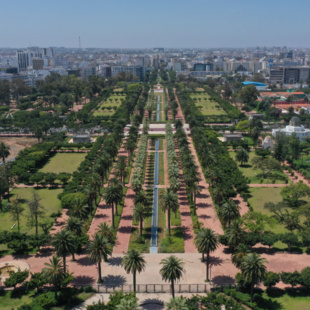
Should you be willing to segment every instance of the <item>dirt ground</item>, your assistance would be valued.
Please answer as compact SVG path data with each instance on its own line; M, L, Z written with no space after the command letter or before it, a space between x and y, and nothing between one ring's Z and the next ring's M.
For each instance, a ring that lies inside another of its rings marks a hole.
M16 157L20 151L28 147L30 147L39 142L38 141L36 138L26 137L0 137L0 143L3 142L10 147L10 154L8 158L6 159L8 160L12 159Z

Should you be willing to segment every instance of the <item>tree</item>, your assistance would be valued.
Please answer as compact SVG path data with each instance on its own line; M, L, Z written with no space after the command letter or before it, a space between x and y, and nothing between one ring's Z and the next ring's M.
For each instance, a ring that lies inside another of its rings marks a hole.
M69 274L65 272L64 267L61 261L58 257L54 255L53 257L49 259L49 263L46 263L43 265L47 266L43 269L43 273L46 280L49 284L53 285L55 293L55 299L57 299L57 292L63 287L69 284L72 280L73 279L72 274Z
M10 146L7 145L3 142L1 142L0 145L0 156L2 159L3 163L5 163L5 159L10 155Z
M136 291L136 272L141 273L145 268L146 263L143 257L140 252L134 249L132 249L127 252L123 258L122 263L121 263L127 273L132 273L133 275L133 287L135 293Z
M239 150L238 149L236 156L236 161L239 162L240 162L241 166L245 163L247 163L249 159L249 155L247 151L243 148Z
M124 156L119 156L118 158L118 162L116 166L116 175L119 176L123 184L123 187L125 184L125 179L127 175L128 171L127 170L127 164L126 157Z
M75 239L72 233L72 232L65 230L61 230L61 231L54 235L53 239L52 244L55 249L58 256L62 256L63 260L63 264L64 272L66 272L66 257L68 254L72 254L74 261L74 253L76 248Z
M160 264L162 265L162 269L161 267L160 272L162 278L165 282L170 281L171 285L172 298L175 298L174 283L182 277L185 271L183 267L184 263L182 260L173 255L161 260Z
M66 230L67 230L71 232L77 237L78 237L82 236L83 232L82 222L81 221L78 217L70 216L66 223L66 227L65 225Z
M256 169L260 169L264 178L266 178L268 174L274 170L281 170L281 166L279 162L276 160L272 158L268 157L269 158L264 158L257 156L252 159L252 161L253 167Z
M300 156L301 149L300 140L296 135L294 132L293 134L289 139L289 149L292 160L298 160Z
M247 245L243 243L242 243L240 244L239 244L236 250L232 255L232 262L237 268L241 268L242 263L245 256L250 253L249 249Z
M115 213L117 214L117 206L120 201L121 201L122 197L122 189L116 185L110 184L105 190L104 195L104 199L108 205L111 205L112 209L112 222L113 228L115 228L114 217L114 204L116 209Z
M224 203L224 204L220 206L219 211L219 215L221 219L225 224L226 227L227 223L229 228L231 226L231 222L235 220L240 217L239 207L233 200L229 200Z
M281 281L285 284L289 284L293 287L297 285L301 282L301 277L299 272L295 271L293 272L282 272L281 275Z
M292 245L293 246L297 246L299 244L298 237L297 235L291 232L287 233L285 233L280 236L280 240L288 246L288 251L291 252Z
M281 196L282 194L284 200L288 205L289 206L293 208L297 208L306 202L300 200L300 198L306 197L310 197L310 189L307 185L300 181L300 182L294 184L294 183L289 186L285 187L281 190Z
M165 303L165 309L168 310L189 310L189 308L186 303L187 299L182 296L181 297L171 298L169 302Z
M14 287L15 290L17 284L21 284L22 283L26 280L29 275L29 271L27 270L21 271L19 268L18 271L11 271L10 274L9 278L7 278L4 282L4 283L6 287Z
M146 215L144 206L141 204L137 204L134 209L133 216L133 220L135 221L139 221L140 225L140 235L142 238L143 221Z
M302 269L301 274L300 272L301 284L304 286L309 289L310 287L310 267L304 267L306 268Z
M121 299L120 303L116 306L116 309L119 310L136 310L140 309L139 306L138 302L138 298L134 297L127 299Z
M40 203L40 201L41 199L36 191L33 191L32 195L32 199L28 202L29 212L29 223L31 226L35 226L36 233L35 234L37 239L38 233L39 220L44 217L45 213L45 209L44 208Z
M215 251L219 244L217 235L216 235L214 231L208 228L201 228L195 237L195 243L197 247L198 251L202 253L202 259L204 259L204 254L207 254L206 265L206 280L209 281L209 271L210 257L210 253Z
M100 223L97 228L97 233L100 234L107 239L110 244L114 244L114 243L116 239L115 233L112 227L108 226L106 222L102 223Z
M257 253L250 253L245 256L241 265L241 267L242 273L246 280L250 282L251 284L251 303L253 300L254 286L255 284L259 284L264 278L266 273L266 267L265 265L266 261L265 259L260 257Z
M266 272L265 277L263 281L264 286L271 288L271 287L276 285L280 280L280 275L274 272L268 271L270 272Z
M39 272L35 273L31 273L31 277L29 281L27 283L27 288L32 289L36 289L38 291L46 284L47 284L46 280L44 276L43 272Z
M25 209L22 207L18 196L16 196L16 197L12 199L10 206L10 213L12 217L13 221L17 221L18 233L20 233L20 219L22 214Z
M88 249L89 256L92 261L98 264L98 283L102 282L101 269L101 261L107 262L108 260L108 255L109 257L112 253L111 245L109 244L107 239L103 236L100 234L96 233L93 239L89 242Z
M278 237L275 233L269 232L265 232L261 237L261 242L264 246L265 245L269 247L269 250L271 246L278 241L279 238Z
M242 226L242 222L239 220L235 220L230 227L225 230L225 235L227 238L228 243L229 247L233 249L237 247L240 243L244 243L245 237L245 232Z
M171 211L177 212L176 211L179 206L177 193L176 195L173 191L169 188L168 188L161 198L162 208L164 212L168 211L168 234L171 235L171 226L170 215Z
M258 95L259 97L259 92L254 85L248 85L244 87L243 88L241 91L240 96L244 103L251 104L249 105L254 104L257 99Z

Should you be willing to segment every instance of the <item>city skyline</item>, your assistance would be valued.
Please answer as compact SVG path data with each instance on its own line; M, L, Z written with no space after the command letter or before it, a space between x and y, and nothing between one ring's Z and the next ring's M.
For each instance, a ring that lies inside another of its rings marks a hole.
M7 13L2 16L0 32L0 47L19 48L29 46L59 46L75 48L79 46L79 36L82 48L151 48L155 47L176 48L238 48L261 46L268 46L310 47L305 40L310 34L310 29L306 27L307 13L310 8L310 2L303 0L298 0L293 4L288 1L273 0L271 4L268 0L257 2L250 2L241 0L236 3L226 0L216 3L209 1L196 0L192 2L180 1L157 1L156 4L138 0L130 1L92 1L91 5L83 1L73 1L69 0L64 3L57 0L52 3L45 3L35 0L30 0L25 7L22 1L18 0L13 4L9 2L2 3L2 10ZM289 22L294 19L294 23Z

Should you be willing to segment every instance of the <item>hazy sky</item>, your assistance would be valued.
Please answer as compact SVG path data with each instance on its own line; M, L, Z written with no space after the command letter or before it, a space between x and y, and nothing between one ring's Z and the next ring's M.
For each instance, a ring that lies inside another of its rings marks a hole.
M0 47L7 47L52 46L78 47L78 39L80 35L82 47L122 48L155 47L236 47L273 46L310 47L310 29L309 24L310 0L212 0L160 0L154 1L144 0L8 0L0 0L1 16L0 21Z

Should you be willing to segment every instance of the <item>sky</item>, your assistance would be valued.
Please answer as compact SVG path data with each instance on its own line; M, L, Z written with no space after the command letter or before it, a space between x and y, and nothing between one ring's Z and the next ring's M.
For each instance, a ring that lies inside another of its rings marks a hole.
M304 0L205 0L92 0L0 0L0 47L11 47L15 48L33 46L47 47L52 46L79 47L79 36L82 47L115 48L151 48L155 47L176 48L184 48L188 47L197 48L277 46L300 47L310 47L310 29L309 24L310 0Z

